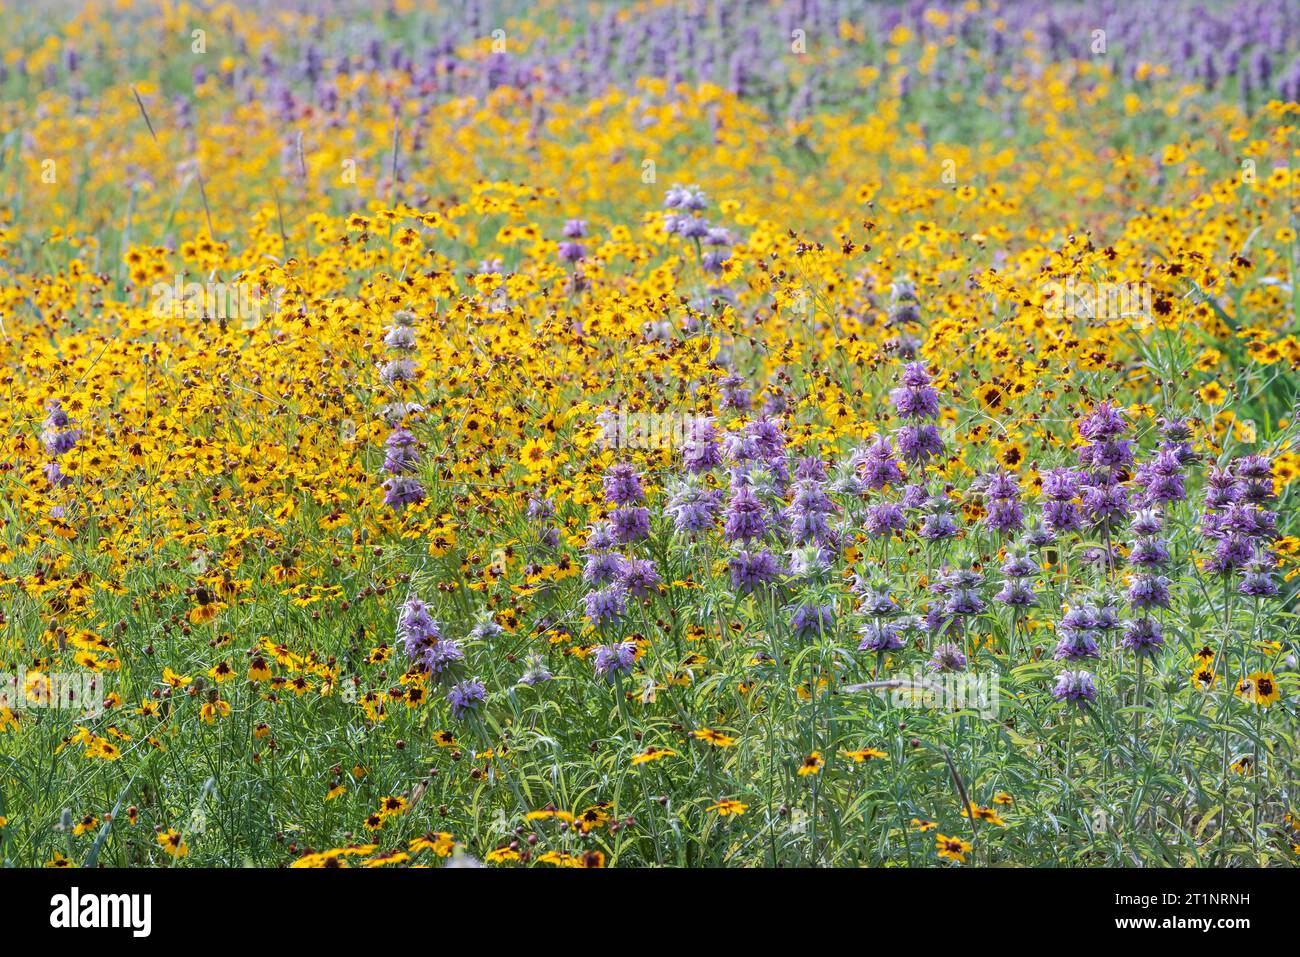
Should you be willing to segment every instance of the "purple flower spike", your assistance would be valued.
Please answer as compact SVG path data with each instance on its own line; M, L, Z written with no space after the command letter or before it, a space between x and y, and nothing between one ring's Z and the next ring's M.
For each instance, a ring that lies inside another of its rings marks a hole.
M446 697L451 707L453 716L459 720L464 718L479 708L486 698L486 689L482 682L475 679L460 681L449 690Z
M1083 706L1095 700L1097 693L1094 676L1089 672L1082 670L1078 671L1063 671L1059 677L1053 690L1053 697L1059 702L1068 702Z

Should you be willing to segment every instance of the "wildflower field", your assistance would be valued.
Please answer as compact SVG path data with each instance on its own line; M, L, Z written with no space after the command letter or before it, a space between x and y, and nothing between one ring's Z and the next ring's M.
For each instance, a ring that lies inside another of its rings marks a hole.
M1300 8L1292 0L870 3L858 0L229 3L114 1L9 8L0 63L0 861L12 867L276 867L1293 866L1300 861L1300 518L1300 245Z

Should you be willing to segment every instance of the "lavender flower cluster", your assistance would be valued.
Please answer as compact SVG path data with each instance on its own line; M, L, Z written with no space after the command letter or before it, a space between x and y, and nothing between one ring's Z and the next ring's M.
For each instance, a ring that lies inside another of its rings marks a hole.
M398 400L385 407L384 414L386 421L395 426L385 441L385 459L382 468L389 476L383 484L386 505L399 512L409 505L421 503L425 497L425 488L414 475L419 465L419 449L417 440L409 430L399 424L409 414L420 408L416 405ZM392 356L380 370L381 383L399 388L415 378L415 364L413 358L417 344L414 328L415 314L407 310L396 312L383 340Z
M486 700L486 686L476 678L455 680L466 655L459 641L444 636L440 625L433 617L427 605L412 593L398 611L397 638L413 668L449 685L446 697L455 718L464 719Z
M727 228L712 225L700 214L709 207L704 193L696 186L685 187L674 185L667 192L663 206L670 211L665 215L664 224L665 232L696 242L701 248L701 267L707 273L715 274L721 272L730 254L728 247L736 246L736 240Z
M1000 467L976 478L966 491L966 504L982 504L977 523L961 527L953 489L931 465L945 454L940 392L924 360L903 363L888 398L898 424L891 432L882 430L832 463L791 450L779 416L754 407L753 390L734 370L719 377L718 416L735 413L725 430L713 416L697 418L680 450L680 470L665 477L660 524L650 509L646 477L628 460L611 463L602 475L603 514L590 525L583 551L583 617L601 641L590 655L595 677L614 685L635 671L640 648L626 633L637 610L654 602L664 590L662 562L678 547L688 565L720 543L735 596L779 601L790 633L799 642L836 641L845 622L857 621L857 650L874 655L877 671L888 654L925 647L931 673L959 673L971 667L973 622L1001 606L1012 615L1009 653L1014 657L1017 625L1029 609L1041 605L1043 563L1078 553L1095 566L1097 587L1065 598L1064 612L1048 621L1057 634L1053 658L1066 665L1051 690L1056 701L1085 707L1099 695L1095 676L1081 666L1116 648L1142 662L1162 655L1174 588L1170 570L1195 559L1196 542L1170 535L1165 513L1187 507L1188 469L1198 461L1187 421L1159 419L1157 447L1145 456L1123 409L1103 401L1076 420L1073 463L1042 471L1039 504L1030 506L1018 476ZM1209 470L1200 507L1201 570L1257 600L1278 593L1270 544L1277 534L1271 463L1264 455L1249 455ZM403 606L398 629L408 657L421 671L445 680L465 658L458 642L444 638L426 607L414 597ZM912 614L900 605L888 575L890 543L907 541L940 563ZM849 545L874 542L884 557L855 574L846 603L835 568ZM549 500L534 497L527 510L547 548L560 544ZM398 428L389 441L388 471L402 476L414 462L408 433ZM485 694L482 684L461 682L448 695L457 714L467 714ZM415 347L408 321L398 320L386 341L404 354ZM962 537L981 543L963 567L950 565L951 544ZM527 663L521 683L535 685L553 677L539 658ZM693 211L702 203L683 189L673 206ZM984 567L985 548L997 554L998 565Z
M414 40L396 40L384 26L345 17L346 31L322 10L301 49L249 51L249 37L232 35L236 49L229 66L195 65L193 83L216 81L249 101L264 100L286 120L313 109L344 125L350 104L342 79L382 70L404 73L429 104L452 98L485 97L497 89L546 87L547 97L594 98L612 86L630 88L642 79L716 84L742 97L779 102L794 115L806 114L822 102L852 95L840 82L853 65L877 62L879 52L902 27L920 42L905 51L898 65L913 68L925 45L954 51L923 73L911 68L900 73L904 93L923 83L939 87L976 87L996 94L1002 78L1033 64L1089 60L1106 62L1129 83L1140 84L1151 66L1161 66L1177 79L1213 89L1233 83L1244 100L1300 100L1300 59L1296 58L1300 11L1290 0L1249 0L1219 5L1159 0L1100 0L1090 3L1054 3L1041 0L998 0L973 10L962 0L883 5L864 0L734 0L725 4L701 0L627 10L609 5L593 15L574 17L575 28L528 40L526 51L499 33L487 56L467 51L466 38L490 38L505 25L494 4L471 0L424 13ZM84 101L84 84L104 52L69 43L62 59L48 64L36 80L53 89L63 80ZM809 57L796 72L801 53L832 42L845 46L839 30L848 22L860 33L834 67ZM0 67L0 87L12 76L26 79L29 66L22 59ZM963 53L978 49L984 64Z
M1159 420L1159 447L1141 461L1131 425L1121 408L1103 401L1078 420L1075 464L1043 472L1040 506L1029 513L1017 476L999 468L970 486L984 503L980 524L962 533L948 489L934 487L934 479L907 482L908 474L925 477L924 465L944 452L938 425L941 397L923 361L903 366L889 400L901 425L891 434L879 433L837 466L833 479L820 458L791 459L780 423L761 414L721 433L710 418L683 451L681 474L668 478L664 512L680 541L697 541L716 531L728 546L732 588L740 596L785 584L793 598L786 607L791 634L806 641L835 634L841 605L826 573L855 533L883 543L914 533L921 544L943 550L951 539L983 531L1002 554L992 589L980 569L942 567L927 589L932 597L918 615L904 614L884 574L859 574L851 588L861 616L858 650L880 656L906 648L912 634L928 636L930 671L953 673L969 666L964 639L972 621L998 603L1018 615L1039 603L1042 554L1075 549L1097 565L1100 587L1071 599L1057 621L1054 658L1074 668L1116 646L1142 660L1161 655L1165 641L1163 615L1171 606L1173 551L1164 512L1187 499L1187 468L1197 460L1186 421ZM1269 543L1276 532L1270 464L1264 456L1249 456L1209 472L1200 531L1211 552L1202 569L1236 580L1239 593L1253 597L1277 594ZM611 466L603 482L612 517L593 526L586 548L587 617L593 626L612 631L627 610L629 596L646 597L660 581L653 560L630 558L613 547L646 538L651 525L641 478L628 462ZM1085 705L1098 694L1094 677L1088 671L1067 670L1053 690L1056 699ZM632 664L616 642L603 646L595 659L598 675L624 673ZM751 398L740 382L723 389L720 404L748 412Z
M42 443L51 460L45 465L44 474L51 487L61 487L67 485L71 480L62 470L58 460L76 447L80 432L74 425L59 401L52 398L47 405L47 416L43 423L43 430L41 436Z

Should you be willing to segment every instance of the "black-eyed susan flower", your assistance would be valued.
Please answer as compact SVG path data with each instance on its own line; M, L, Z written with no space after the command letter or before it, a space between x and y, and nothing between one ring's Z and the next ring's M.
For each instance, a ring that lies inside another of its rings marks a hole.
M215 682L219 683L233 679L235 676L235 672L228 662L222 661L208 670L209 676L213 678Z
M985 806L977 806L973 808L963 807L960 813L964 817L973 817L977 819L1000 827L1005 826L1006 823L996 811L989 807Z
M960 863L966 863L966 856L971 850L971 844L959 838L936 834L936 852L940 858L945 858Z
M574 823L582 833L588 833L595 829L603 827L611 821L611 805L607 802L600 802L584 809L574 815Z
M570 823L574 821L574 815L566 811L560 810L553 807L549 807L544 809L529 811L525 816L525 820L529 821L550 820L558 820Z
M409 855L405 852L397 850L382 853L361 863L363 867L370 868L398 865L409 860Z
M797 774L800 776L814 775L820 773L825 763L819 751L812 751L803 761L798 769Z
M704 728L690 732L690 736L698 740L706 742L716 747L729 747L734 746L736 742L735 738L724 733L708 728Z
M157 834L156 838L159 845L173 858L181 858L187 856L189 852L187 844L180 833L173 829L167 829Z
M631 760L632 765L640 765L660 760L666 757L675 756L677 752L665 747L653 746L649 746L643 751L633 756Z
M446 832L430 832L422 835L410 841L409 850L412 855L424 851L429 851L439 857L445 858L451 856L456 847L456 843L452 835Z
M1212 381L1202 386L1198 393L1203 402L1211 406L1217 406L1221 404L1225 401L1227 394L1222 385L1217 381Z
M1272 672L1256 672L1248 676L1241 678L1234 689L1234 693L1243 700L1263 708L1267 708L1281 699L1281 695L1275 677Z
M218 720L229 716L231 712L229 703L220 699L213 701L205 702L200 709L200 717L205 723L212 724Z
M749 805L734 799L723 799L709 806L706 810L714 812L723 817L743 815L748 809Z
M515 863L521 861L521 856L518 850L507 845L495 848L486 855L485 860L489 863L499 864L500 863Z
M862 763L874 759L883 759L887 757L886 752L873 748L868 747L849 751L840 751L843 756L851 759L856 763Z

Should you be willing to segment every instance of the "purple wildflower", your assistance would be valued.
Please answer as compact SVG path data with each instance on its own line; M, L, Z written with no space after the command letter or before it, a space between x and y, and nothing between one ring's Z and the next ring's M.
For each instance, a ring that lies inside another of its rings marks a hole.
M1121 485L1106 482L1084 485L1081 507L1082 512L1093 524L1100 525L1114 524L1126 518L1129 511L1128 500Z
M383 384L390 385L415 380L416 368L413 361L403 358L389 360L380 370L380 379Z
M943 450L943 442L937 427L931 424L907 425L900 428L894 433L900 456L907 462L913 464L921 464L941 454Z
M604 588L589 592L585 598L585 613L588 620L597 627L615 622L625 611L627 596L626 590L621 583L616 582Z
M625 587L629 595L636 597L642 597L657 593L662 581L653 560L649 559L628 559L623 563L620 579L621 584Z
M728 260L730 259L730 252L720 249L709 249L702 254L701 259L701 267L704 272L711 273L720 273Z
M903 475L888 439L884 434L878 434L872 443L857 454L857 466L860 474L867 488L879 490L902 481Z
M626 560L623 555L617 552L602 551L590 553L587 557L583 572L583 579L585 583L595 585L605 584L620 578L623 573Z
M610 523L606 521L599 521L591 525L585 548L592 550L599 550L612 548L616 543Z
M1008 550L1007 555L1000 569L1003 575L1009 578L1025 578L1037 573L1038 566L1023 547L1013 547Z
M750 552L741 550L729 560L732 588L739 592L752 592L760 586L775 581L780 574L780 566L775 556L767 551Z
M610 517L615 537L619 543L627 543L648 537L650 529L650 515L648 509L643 507L624 507L614 510Z
M525 669L520 679L520 683L532 687L553 679L553 675L539 655L533 654L528 657L525 662Z
M603 482L606 499L611 503L617 505L629 505L641 501L645 496L635 469L632 465L625 463L618 463L611 466L604 475Z
M1162 437L1161 450L1171 452L1180 465L1186 466L1196 460L1199 456L1193 451L1190 441L1193 436L1193 431L1186 421L1181 419L1170 420L1162 417L1159 421L1159 429Z
M406 506L422 502L425 497L425 491L422 485L414 478L407 476L392 476L382 484L385 491L384 503L397 511L402 511Z
M1095 608L1087 606L1080 606L1066 611L1057 628L1059 638L1054 657L1059 660L1063 659L1073 661L1099 656L1098 642L1102 633L1099 627L1100 622Z
M729 541L748 542L762 538L767 528L763 505L748 487L741 486L733 495L726 509L724 533Z
M1273 571L1276 566L1276 561L1270 552L1257 548L1251 559L1246 563L1242 581L1238 588L1239 593L1251 597L1271 597L1278 594L1279 588L1273 577Z
M874 619L864 623L859 629L858 633L861 639L858 646L858 650L882 653L902 648L905 644L902 634L902 629L899 624L879 619Z
M931 378L923 362L914 362L906 365L902 378L903 385L890 391L890 400L900 418L907 420L931 420L937 417L939 412L939 394L931 385Z
M1161 449L1154 456L1139 466L1134 476L1133 483L1142 490L1139 499L1140 503L1149 506L1182 501L1187 497L1182 472L1182 461L1173 449Z
M462 719L475 710L486 700L486 689L482 682L475 679L460 681L449 690L446 697L451 707L454 719Z
M1076 470L1065 468L1056 468L1043 473L1042 491L1046 499L1043 508L1043 521L1046 528L1054 534L1076 531L1083 527L1082 515L1077 504L1073 500L1079 494L1082 478Z
M71 420L57 400L50 400L47 406L48 414L43 423L42 441L48 454L56 458L61 456L75 448L80 432L72 426Z
M1111 440L1125 433L1129 426L1118 407L1109 402L1104 402L1079 421L1078 430L1081 436L1094 442Z
M833 629L835 607L831 604L819 604L810 602L796 606L791 615L791 626L796 635L803 638L828 634Z
M1233 472L1241 491L1241 500L1252 505L1261 505L1275 498L1271 461L1265 455L1254 455L1240 458L1234 463Z
M570 240L565 240L558 243L558 255L562 262L574 263L579 261L585 257L585 250L581 243Z
M886 538L897 532L902 532L908 524L901 504L888 502L873 505L867 508L865 520L865 529L872 538Z
M752 400L751 390L746 387L746 380L738 374L731 374L719 380L718 385L722 392L722 404L724 408L730 408L742 411L748 410Z
M452 639L443 639L426 648L420 662L424 670L436 676L441 674L450 667L464 659L464 653L458 642Z
M626 675L631 672L635 663L636 644L631 641L622 641L596 647L593 662L596 675L612 683L617 675Z
M691 533L707 531L713 528L721 499L721 490L705 489L687 480L674 489L664 509L665 514L673 518L675 528L678 532Z
M921 483L911 483L904 486L901 503L905 509L913 511L923 509L928 502L930 497L925 485Z
M1081 670L1077 671L1066 670L1059 675L1053 690L1053 697L1059 702L1069 702L1082 706L1095 700L1097 693L1094 676L1089 672Z
M52 461L45 464L43 468L43 473L48 483L53 487L61 487L70 484L72 480L69 476L62 472L61 467L57 461Z
M696 474L706 472L722 463L722 457L717 439L718 431L712 419L707 416L692 420L683 444L683 459L687 471Z
M790 536L796 544L825 541L829 533L828 516L835 511L835 505L816 480L809 479L797 482L792 503L785 511Z
M944 643L936 646L930 659L927 663L927 667L931 672L946 673L963 671L967 666L967 657L963 651L958 645L951 643Z
M1168 548L1161 539L1152 536L1141 538L1134 542L1128 557L1130 564L1145 567L1161 567L1169 561L1170 555Z
M399 428L392 431L385 441L386 454L383 469L391 474L407 474L415 471L418 465L418 444L414 436L407 429Z
M994 599L1011 607L1027 607L1036 604L1036 598L1032 581L1027 578L1009 578L1004 581L1002 588L995 594Z
M387 328L383 341L384 345L391 350L399 352L413 352L416 347L416 336L414 330L408 325L397 324Z
M1146 617L1125 621L1122 643L1124 647L1140 657L1153 657L1161 651L1164 643L1163 630L1158 622Z
M1128 589L1127 598L1133 609L1168 608L1170 603L1169 579L1163 575L1141 574L1133 576Z
M428 647L442 639L440 627L429 611L428 606L413 594L400 608L398 617L397 630L398 639L403 643L406 656L414 661L419 660Z
M933 496L926 503L926 513L919 530L919 535L928 541L937 541L954 537L958 531L957 525L951 515L952 503L944 496Z
M985 483L985 493L987 500L985 521L986 527L999 534L1009 534L1020 530L1023 526L1023 511L1020 500L1020 487L1014 476L1006 472L995 472L989 476Z

